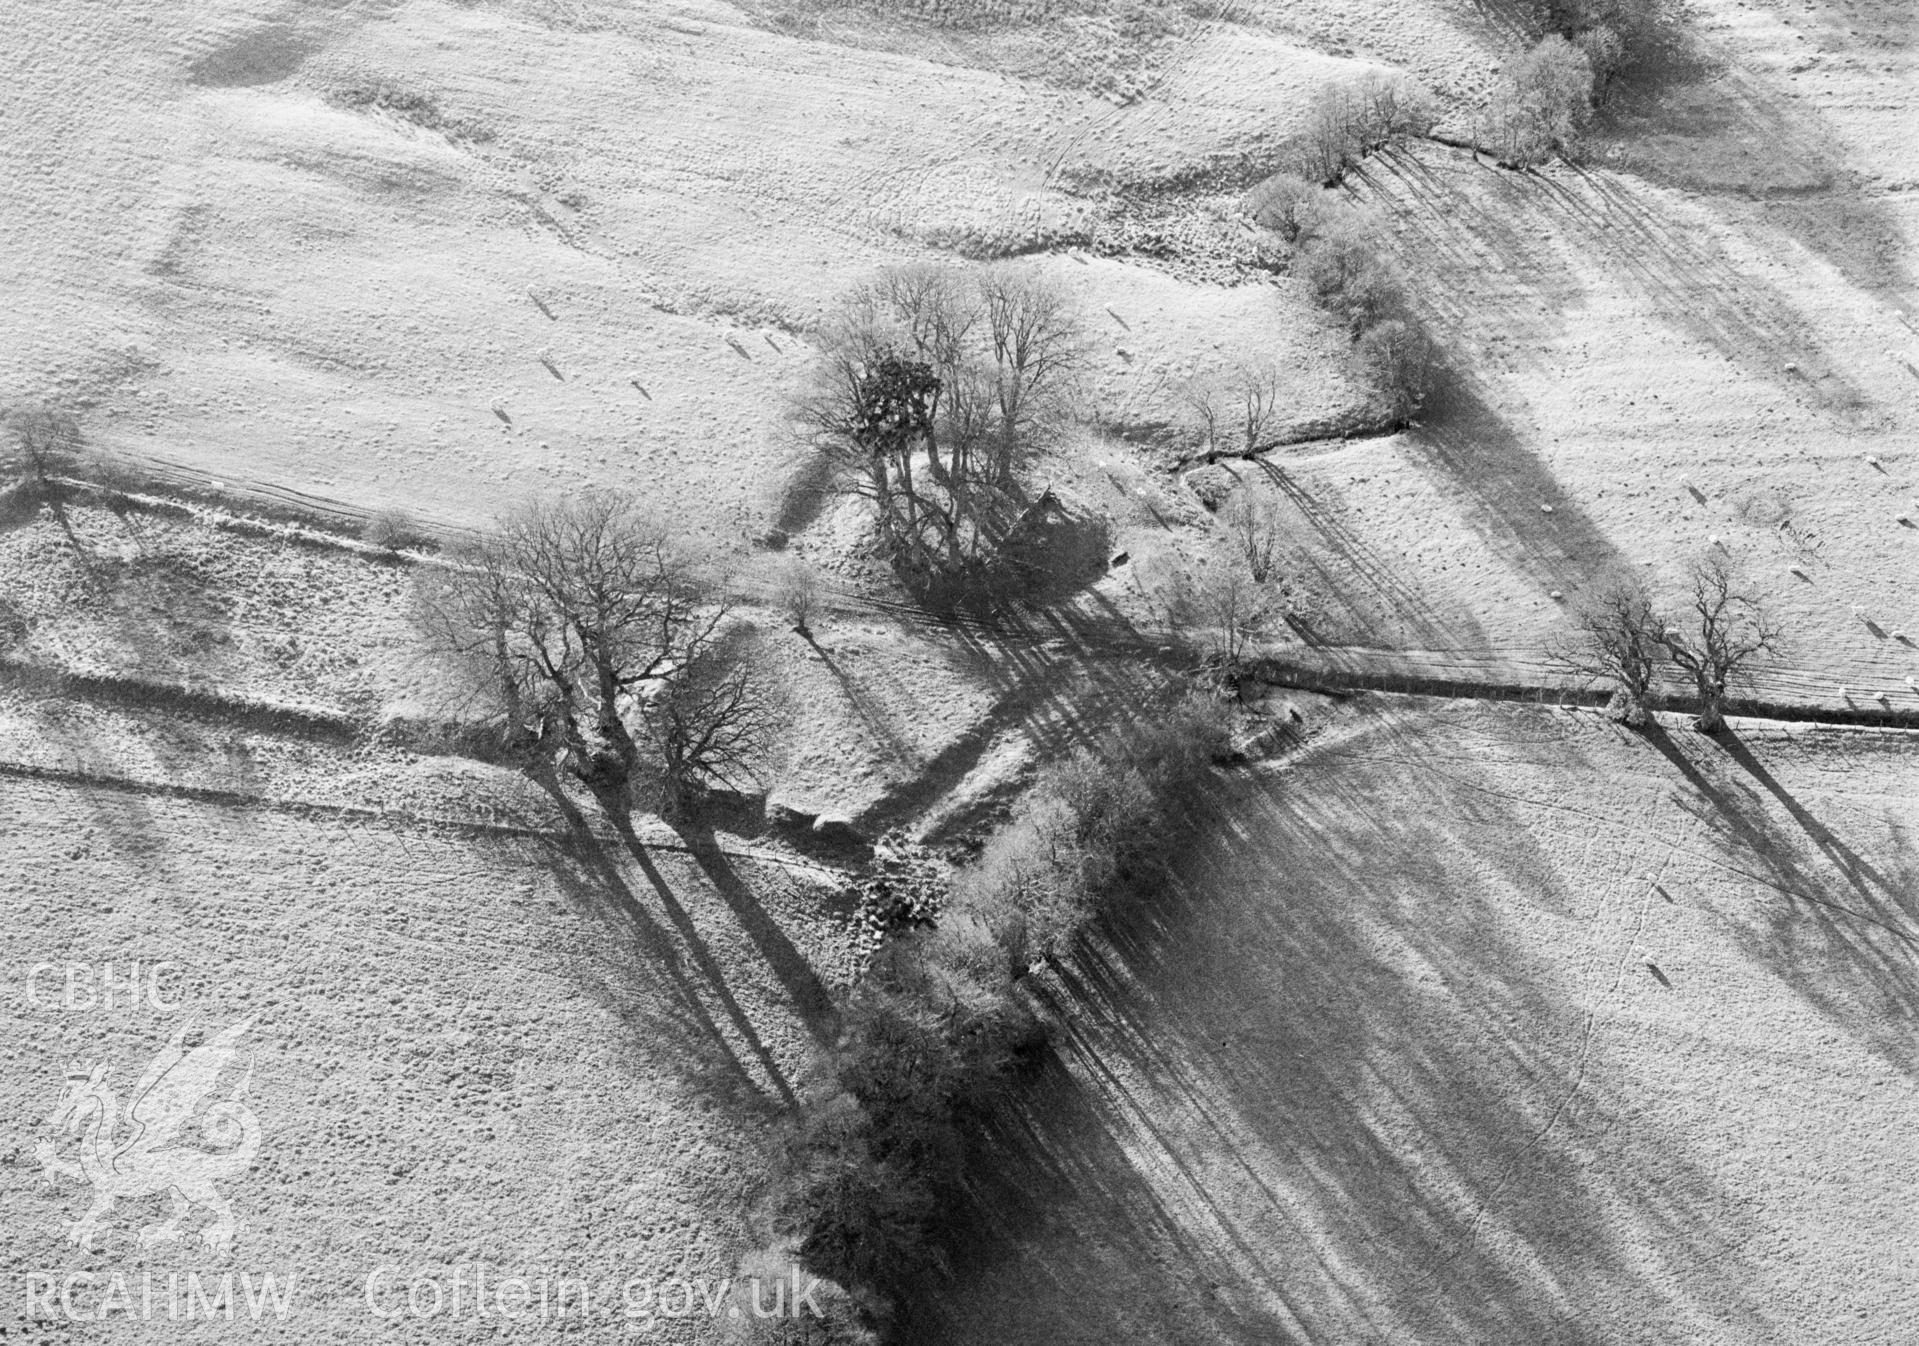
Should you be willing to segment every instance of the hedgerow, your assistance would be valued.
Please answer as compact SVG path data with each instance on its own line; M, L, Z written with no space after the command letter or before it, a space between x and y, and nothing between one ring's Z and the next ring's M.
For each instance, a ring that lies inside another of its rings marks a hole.
M747 1259L776 1260L783 1249L811 1274L828 1278L847 1309L838 1324L812 1324L815 1340L852 1343L885 1331L894 1305L934 1268L940 1216L956 1207L965 1161L964 1124L988 1111L1014 1081L1020 1060L1044 1042L1044 1030L1023 997L1020 983L1063 954L1114 897L1159 875L1186 834L1199 785L1228 748L1228 720L1219 700L1192 694L1046 771L1014 822L991 839L979 861L953 878L943 900L928 900L924 863L895 853L887 868L889 894L904 874L912 894L913 920L888 922L863 976L841 1000L835 1038L817 1054L804 1098L782 1129L759 1221L767 1246Z

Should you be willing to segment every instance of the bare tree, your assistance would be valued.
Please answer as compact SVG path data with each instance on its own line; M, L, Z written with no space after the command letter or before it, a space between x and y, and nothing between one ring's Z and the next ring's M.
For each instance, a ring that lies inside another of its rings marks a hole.
M1193 416L1203 456L1208 463L1216 461L1225 447L1221 441L1226 433L1224 423L1225 409L1217 387L1209 383L1195 382L1187 386L1184 396Z
M983 472L989 483L1001 487L1009 486L1025 452L1047 417L1054 414L1087 353L1073 302L1062 288L1037 270L1002 264L981 272L976 283L987 337L997 422L991 442L994 452Z
M1640 577L1622 565L1602 572L1574 601L1568 614L1570 630L1560 633L1549 646L1549 659L1560 669L1587 679L1610 681L1615 689L1607 710L1614 719L1634 727L1647 723L1647 707L1658 667L1665 654L1662 638L1665 625Z
M623 799L643 758L642 739L652 744L675 803L708 775L737 770L760 702L729 638L729 605L665 524L619 492L597 491L525 505L502 519L489 535L455 555L453 568L424 577L416 603L417 619L430 650L465 670L470 684L493 704L509 748L557 753L562 764L598 791Z
M980 315L953 270L924 263L888 268L856 291L851 307L869 323L894 326L903 345L937 367L948 369L959 362Z
M796 420L856 493L872 501L881 550L902 569L918 570L934 562L957 563L969 539L962 527L971 498L955 504L935 489L944 467L934 467L942 384L932 364L891 343L889 331L867 321L857 308L828 332L813 385L795 405Z
M688 811L696 792L718 786L738 790L751 781L772 752L778 709L772 687L759 676L738 632L715 639L710 631L690 626L680 631L679 648L671 651L668 675L655 679L639 701L640 717L654 751L666 814L679 817Z
M788 556L774 575L774 598L791 622L793 631L808 640L812 638L811 621L818 611L820 603L820 588L817 576L811 566L796 556Z
M1259 365L1244 365L1236 373L1232 387L1236 402L1238 434L1242 451L1249 456L1270 447L1271 432L1278 417L1281 393L1278 367L1270 362Z
M29 404L12 409L6 417L17 454L15 469L43 487L57 477L74 472L83 442L77 419L69 413L37 404Z
M427 651L444 665L453 681L446 685L456 714L482 710L492 720L508 753L516 753L545 736L545 672L528 657L527 646L535 642L523 634L534 620L535 610L510 550L499 535L489 534L450 549L448 568L417 571L412 616Z
M1221 456L1250 457L1271 448L1281 406L1281 378L1276 364L1241 364L1222 382L1195 383L1186 394L1209 462Z
M1209 570L1174 594L1168 606L1172 622L1198 650L1200 673L1221 686L1235 680L1254 651L1271 636L1284 608L1278 594L1233 565Z
M92 548L78 535L68 508L71 483L66 480L81 471L83 464L83 437L77 418L64 410L29 403L5 414L17 456L10 466L22 474L21 497L45 505L63 533L90 586L101 591L111 583L110 574L101 567ZM109 505L124 523L129 520L122 500L120 506Z
M1693 678L1702 705L1694 725L1700 732L1713 733L1724 726L1724 709L1730 687L1749 674L1753 664L1764 657L1777 655L1781 629L1728 558L1715 550L1694 562L1688 570L1689 595L1682 609L1663 622L1659 640L1670 659Z
M1256 584L1264 585L1276 577L1283 541L1277 517L1269 503L1252 495L1243 488L1229 509L1227 521L1230 532L1251 577Z
M1375 72L1361 80L1355 95L1361 107L1367 134L1375 146L1384 146L1406 138L1428 135L1439 119L1438 105L1425 90L1404 77Z
M1355 161L1358 147L1350 95L1345 86L1327 86L1316 98L1297 156L1298 176L1323 186L1337 185L1351 163Z

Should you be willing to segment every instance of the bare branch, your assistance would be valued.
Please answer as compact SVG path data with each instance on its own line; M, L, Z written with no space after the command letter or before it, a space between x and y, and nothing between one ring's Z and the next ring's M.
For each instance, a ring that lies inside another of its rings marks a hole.
M1693 678L1702 705L1695 725L1703 732L1714 732L1723 725L1724 708L1730 689L1748 678L1755 663L1777 654L1782 630L1730 558L1715 550L1694 561L1688 570L1688 596L1679 612L1662 619L1659 642L1673 662Z
M1559 633L1548 648L1549 660L1560 669L1591 681L1610 680L1615 690L1611 711L1616 719L1635 726L1646 722L1646 708L1663 651L1661 640L1664 625L1644 584L1631 570L1619 566L1601 573L1575 600L1568 614L1570 629Z
M549 745L575 774L600 789L623 795L639 763L642 736L659 752L671 805L722 770L737 776L756 740L729 717L746 716L755 703L753 681L728 661L729 610L692 555L662 522L621 493L596 491L527 505L504 517L494 531L456 557L455 569L422 580L414 609L426 645L489 702L509 749ZM654 706L669 707L667 728L654 721Z

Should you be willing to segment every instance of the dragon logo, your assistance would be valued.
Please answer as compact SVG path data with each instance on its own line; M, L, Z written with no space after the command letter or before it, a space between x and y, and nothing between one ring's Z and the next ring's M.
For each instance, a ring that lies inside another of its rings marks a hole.
M49 1180L63 1176L88 1183L94 1191L91 1206L80 1219L66 1223L62 1232L75 1246L95 1252L100 1226L117 1199L168 1193L174 1210L169 1220L142 1228L137 1239L142 1247L179 1241L182 1223L197 1206L211 1211L215 1219L200 1231L206 1246L219 1253L229 1252L237 1227L230 1204L214 1184L235 1181L250 1167L260 1147L261 1127L245 1102L252 1071L250 1059L244 1075L225 1098L201 1107L237 1053L236 1042L254 1022L249 1017L190 1050L183 1045L191 1024L178 1029L141 1075L123 1117L119 1100L107 1083L108 1066L75 1062L68 1067L63 1092L47 1123L81 1139L76 1163L59 1158L51 1141L41 1140L35 1154ZM212 1150L179 1144L198 1112L198 1135Z

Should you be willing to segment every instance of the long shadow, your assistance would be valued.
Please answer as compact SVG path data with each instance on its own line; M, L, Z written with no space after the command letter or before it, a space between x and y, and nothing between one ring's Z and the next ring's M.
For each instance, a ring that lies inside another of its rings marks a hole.
M829 455L808 448L782 486L775 527L781 532L790 535L801 532L816 520L834 494L839 468Z
M1170 1246L1181 1263L1199 1268L1216 1286L1232 1279L1229 1270L1186 1233L1180 1218L1129 1163L1115 1120L1054 1050L1047 1050L1018 1080L1016 1093L983 1119L969 1138L967 1170L975 1178L949 1223L947 1278L905 1309L900 1339L926 1343L1223 1342L1238 1346L1279 1346L1308 1338L1275 1331L1267 1316L1214 1296L1134 1296L1124 1289L1152 1273Z
M694 859L717 890L785 990L800 1017L817 1039L827 1036L835 1014L832 996L823 981L733 867L711 830L692 828L682 831Z
M1711 814L1688 810L1721 836L1724 849L1761 861L1766 870L1765 882L1781 895L1822 907L1866 925L1876 925L1897 939L1914 940L1919 937L1889 922L1873 907L1848 904L1844 896L1829 893L1830 884L1776 829L1774 820L1750 790L1710 778L1656 721L1644 727L1641 735L1673 765L1695 792L1700 802L1711 807ZM1743 753L1756 779L1772 780L1741 745L1736 753L1731 745L1701 736L1702 743L1724 749L1736 762ZM1810 836L1831 836L1794 801L1791 813ZM1861 887L1860 894L1872 900L1873 895ZM1850 851L1839 848L1856 862Z
M814 648L874 738L897 758L915 767L911 778L868 806L858 821L862 830L881 829L901 823L952 790L1008 730L1017 728L1043 759L1098 741L1102 727L1133 715L1171 675L1172 662L1157 642L1137 632L1104 595L1087 590L1062 603L1005 605L988 620L937 619L911 609L900 615L912 622L915 639L953 654L965 673L991 690L994 704L986 719L926 759L897 733L884 710L825 649Z
M1898 219L1889 203L1868 193L1858 174L1846 168L1846 149L1825 117L1770 76L1698 50L1629 74L1617 84L1595 131L1602 145L1633 172L1650 180L1739 202L1760 202L1760 217L1828 260L1850 283L1870 292L1910 291L1912 281L1901 260ZM1860 29L1876 22L1886 45L1910 45L1918 23L1910 6L1884 6L1886 13L1828 16L1814 44L1822 53L1877 51L1873 34ZM1889 12L1904 7L1904 33L1896 32Z
M1620 557L1616 547L1498 412L1472 377L1460 370L1446 377L1422 426L1406 436L1410 451L1438 468L1443 485L1461 506L1467 521L1501 559L1545 588L1572 589ZM1398 575L1396 566L1317 499L1281 465L1262 458L1258 464L1277 488L1321 536L1332 553L1355 568L1386 604L1392 617L1435 649L1469 648L1481 643L1477 623L1443 616L1419 590Z
M1468 522L1507 563L1545 586L1570 590L1621 557L1617 549L1508 423L1492 407L1470 377L1462 374L1447 379L1427 426L1412 441L1415 448L1446 473L1446 477L1465 504Z
M914 1339L932 1342L1236 1342L1607 1343L1636 1338L1634 1323L1710 1323L1730 1341L1782 1344L1791 1338L1754 1298L1757 1274L1740 1253L1757 1229L1669 1128L1647 1119L1628 1073L1611 1064L1608 1025L1651 980L1626 977L1664 844L1618 819L1607 828L1619 871L1597 890L1567 888L1515 803L1464 766L1435 770L1415 812L1381 786L1434 761L1434 736L1388 725L1303 777L1285 771L1215 787L1221 803L1203 844L1176 858L1166 883L1143 888L1105 917L1050 991L1062 1063L981 1142L1007 1171L977 1193L979 1242ZM1526 757L1538 713L1479 716L1519 734L1455 747L1465 764L1495 752ZM1586 952L1548 965L1525 932L1538 909Z
M916 778L874 805L862 822L874 826L890 826L936 800L967 775L1005 731L1017 728L1042 761L1098 742L1104 728L1133 719L1173 682L1179 667L1177 657L1134 628L1105 596L1087 591L1064 603L1005 609L993 626L956 623L924 630L922 636L952 650L963 660L966 670L993 690L994 705L989 718L923 764Z
M1877 869L1820 823L1785 789L1734 732L1727 732L1717 740L1732 759L1776 799L1810 840L1843 876L1860 898L1874 906L1889 904L1899 916L1909 922L1919 915L1919 894L1903 893Z
M574 971L583 990L619 1018L649 1053L662 1053L689 1084L731 1114L765 1119L776 1107L765 1088L748 1069L709 1010L670 935L634 900L602 847L573 840L540 842L535 851L550 878L578 912L605 921L625 938L614 938L619 965L598 970L579 968ZM635 1013L625 982L635 980L660 995L665 1005L659 1012Z
M914 767L919 765L919 752L894 726L883 705L874 699L841 665L829 652L808 635L807 643L838 685L847 703L872 737L899 766Z
M1788 792L1751 749L1730 733L1699 741L1702 760L1696 761L1656 723L1644 735L1693 790L1696 804L1679 803L1701 821L1723 856L1720 866L1768 888L1785 901L1769 909L1762 924L1744 928L1743 943L1833 1022L1860 1036L1897 1070L1912 1071L1909 1031L1919 1014L1919 899L1909 871L1895 880L1857 854ZM1779 809L1769 809L1759 793L1735 779L1720 779L1711 761L1720 755L1759 786ZM1797 844L1782 820L1797 826L1806 845Z
M633 892L620 866L549 770L535 777L565 817L570 835L565 856L581 864L592 881L589 891L603 901L608 898L629 924L642 949L669 979L678 1001L700 1029L705 1049L702 1065L735 1073L744 1091L758 1095L763 1085L754 1079L706 1004L708 996L719 1004L731 1027L766 1077L765 1082L787 1106L797 1101L793 1089L734 994L689 916L617 806L606 810L614 827L666 913L671 929L662 925ZM568 886L580 892L578 881Z
M634 861L655 892L681 942L691 956L709 992L722 1004L727 1016L781 1098L790 1106L798 1100L780 1067L735 996L692 919L632 829L631 822L622 806L606 810L614 827Z
M1418 588L1400 576L1400 564L1381 552L1346 521L1342 514L1316 497L1296 476L1279 463L1264 457L1255 460L1257 467L1301 518L1319 535L1328 554L1352 569L1384 608L1389 623L1413 633L1426 647L1438 649L1461 648L1475 644L1476 624L1447 619ZM1336 594L1342 588L1335 572L1315 558L1311 560L1323 584ZM1341 598L1344 605L1358 612L1364 606L1349 596ZM1373 632L1374 639L1390 638L1390 632Z
M1535 173L1510 173L1475 165L1465 152L1423 145L1381 157L1363 192L1399 226L1387 235L1409 276L1418 278L1418 302L1440 331L1463 335L1505 359L1525 359L1527 349L1560 333L1580 298L1578 270L1596 266L1635 289L1662 321L1734 362L1748 376L1780 386L1847 424L1867 405L1867 398L1823 347L1793 301L1762 273L1741 265L1690 212L1614 169L1570 164Z

